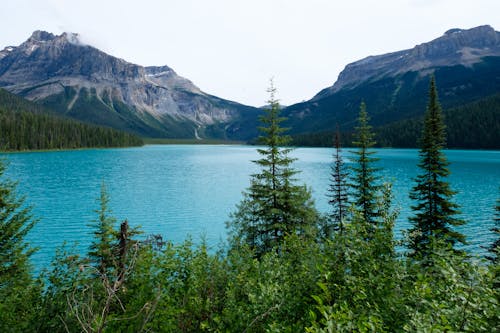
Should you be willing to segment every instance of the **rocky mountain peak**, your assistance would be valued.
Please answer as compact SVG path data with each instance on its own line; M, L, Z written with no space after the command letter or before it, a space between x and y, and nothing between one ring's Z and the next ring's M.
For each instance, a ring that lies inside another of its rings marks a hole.
M35 31L30 38L7 54L0 58L0 75L3 86L15 85L19 87L32 84L36 82L59 79L78 78L93 81L100 81L104 79L116 82L117 75L123 78L137 76L143 70L140 66L128 63L121 59L109 55L82 42L78 34L67 32L57 35L42 31Z
M86 46L86 44L81 41L80 36L79 34L70 32L64 32L60 37L66 39L66 41L72 44L84 46Z
M35 31L34 31L28 41L33 42L44 42L53 40L56 36L53 34L45 31L37 30Z
M163 66L151 66L145 67L145 71L146 75L151 76L157 77L164 76L171 76L176 74L173 70L173 69L165 65Z
M488 44L493 44L498 43L498 35L499 33L494 30L494 28L489 25L484 25L469 29L453 28L448 30L444 33L443 37L447 37L460 39L462 38L469 39L469 43L471 38L475 39L476 41L480 41L485 42Z
M453 28L448 30L447 30L444 35L450 35L454 33L459 33L463 31L462 29L458 28Z
M491 48L500 50L500 32L496 32L491 26L487 25L466 30L456 28L446 31L443 36L429 42L418 45L412 50L410 51L421 59L429 58L430 61L440 57L453 58L465 48L470 49L478 49L480 53L482 50ZM455 65L461 60L458 59L452 59ZM468 59L461 59L466 61ZM477 58L473 60L478 60Z
M362 82L372 81L386 77L392 77L409 72L430 71L437 67L443 67L461 65L469 67L478 62L486 56L500 56L500 32L495 31L489 24L469 29L462 29L456 28L448 30L441 36L431 41L417 45L414 48L386 54L368 57L347 65L339 75L338 79L333 86L325 89L313 98L319 99L345 88L353 88Z
M44 31L38 30L32 33L32 34L24 44L45 43L55 41L57 40L60 43L68 42L72 44L85 46L85 45L81 40L79 34L71 32L65 32L60 35L55 35L51 33Z
M55 106L59 113L70 114L76 118L118 128L129 129L141 134L151 136L169 136L180 135L197 137L201 133L203 126L229 122L240 117L240 110L250 108L206 94L190 81L176 74L174 70L168 66L156 66L144 67L110 55L83 42L78 34L67 32L57 35L42 31L35 31L25 42L16 47L8 47L0 52L0 87L26 98Z

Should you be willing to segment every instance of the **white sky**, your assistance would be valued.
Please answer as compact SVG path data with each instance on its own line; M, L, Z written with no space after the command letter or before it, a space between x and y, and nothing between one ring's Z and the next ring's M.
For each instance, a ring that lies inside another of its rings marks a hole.
M0 49L9 45L18 45L27 39L34 30L44 30L57 34L67 31L79 33L84 41L112 55L140 65L167 65L208 93L242 103L257 106L264 105L268 97L266 91L270 78L274 77L281 103L287 105L309 99L322 89L332 85L340 72L347 64L368 56L406 49L438 37L451 28L468 28L488 24L498 30L500 26L500 0L229 0L3 0L0 9Z

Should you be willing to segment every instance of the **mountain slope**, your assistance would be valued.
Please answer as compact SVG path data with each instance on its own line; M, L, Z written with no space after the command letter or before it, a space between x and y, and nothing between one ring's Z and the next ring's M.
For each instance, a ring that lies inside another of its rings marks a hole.
M483 149L500 149L500 93L457 107L444 110L444 117L447 135L447 148ZM380 147L416 148L423 129L423 116L416 117L393 122L389 124L374 128L378 148ZM319 132L293 135L293 144L299 146L316 146L331 147L334 130ZM352 146L353 132L348 130L342 133L342 145L347 146Z
M118 147L143 145L142 140L135 135L121 131L88 124L50 114L47 110L39 105L0 89L0 150L24 150L81 148L96 147Z
M447 147L451 148L500 149L500 93L454 108L444 110L444 118L447 129ZM376 130L378 139L382 146L397 147L416 147L422 131L423 125L423 117L418 117L397 122L381 127Z
M206 133L217 134L218 138L239 138L240 131L230 125L246 117L256 116L257 109L206 94L188 80L179 76L169 66L155 67L145 67L133 64L109 55L93 47L82 44L76 34L64 33L59 36L37 30L27 41L17 47L9 46L0 52L0 86L14 93L47 106L60 113L76 119L126 130L150 137L194 138Z
M292 127L293 133L309 133L334 130L336 122L340 124L343 130L349 130L353 128L359 109L360 101L365 100L373 125L378 126L418 116L424 113L426 107L429 76L434 73L437 82L440 100L444 108L456 107L466 103L475 101L500 91L500 33L487 25L467 30L453 29L448 31L442 36L428 43L421 44L412 49L376 56L372 56L347 65L333 86L323 90L309 101L293 105L285 109L285 115L289 117L288 126Z

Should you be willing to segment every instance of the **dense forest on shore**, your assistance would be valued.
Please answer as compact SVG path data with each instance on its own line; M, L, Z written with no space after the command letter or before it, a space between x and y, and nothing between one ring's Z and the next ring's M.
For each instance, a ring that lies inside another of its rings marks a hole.
M33 276L28 256L34 251L23 239L36 222L30 211L15 194L15 184L1 177L5 169L0 163L0 331L5 332L495 332L500 330L500 201L496 202L495 229L496 241L489 245L489 258L477 258L458 249L467 239L454 228L465 223L456 217L459 206L453 202L454 192L447 180L448 164L443 153L445 129L433 79L430 86L429 103L420 137L420 172L409 195L414 200L412 226L401 243L393 238L394 223L398 213L392 206L391 184L381 181L375 164L374 137L365 104L361 104L353 144L357 149L350 164L350 177L343 159L340 135L337 131L333 153L329 197L331 212L325 217L316 210L308 187L296 183L290 148L283 148L290 140L282 127L279 106L271 85L269 107L261 118L260 159L255 161L260 171L251 176L250 186L228 221L229 239L218 251L188 240L181 244L166 243L160 235L139 236L139 230L130 226L127 220L118 223L109 209L110 198L103 183L91 227L94 239L86 254L80 254L68 247L63 247L57 254L51 267L46 267L38 278ZM396 246L405 246L405 252L396 252Z
M84 123L50 114L49 111L38 105L8 92L0 88L0 150L5 151L40 150L85 148L98 147L114 147L137 146L143 145L142 139L136 135L113 129Z
M496 94L486 98L454 108L444 110L444 121L447 128L447 135L446 148L479 149L500 149L500 94ZM375 128L377 147L412 148L419 147L418 140L422 131L423 117L399 121ZM308 146L327 147L332 145L333 131L329 132L309 133L294 135L291 143L295 146ZM342 134L344 147L350 145L354 136L354 131L344 131Z

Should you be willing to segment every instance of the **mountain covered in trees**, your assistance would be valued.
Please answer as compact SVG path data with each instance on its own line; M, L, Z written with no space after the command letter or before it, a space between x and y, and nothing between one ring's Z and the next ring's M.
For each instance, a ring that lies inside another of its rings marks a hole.
M4 90L0 88L0 151L38 150L53 149L66 149L96 147L118 147L143 145L142 139L134 134L109 128L89 124L55 115L43 107Z
M460 106L448 109L444 111L444 120L447 129L446 146L450 148L485 149L500 149L500 93ZM423 117L418 117L399 121L377 128L377 137L381 146L388 147L405 147L412 148L418 146L418 138L421 133L423 125Z
M136 133L144 137L165 138L209 138L251 141L258 136L257 126L260 109L243 105L206 94L188 80L179 76L169 66L145 67L129 63L82 43L77 34L65 33L58 36L37 30L29 39L17 47L11 45L0 51L0 87L50 108L59 114L79 120ZM435 76L441 98L441 103L446 112L446 122L458 123L455 117L469 121L460 125L460 130L467 127L468 135L477 139L460 142L461 133L448 133L459 139L448 142L454 147L498 147L498 144L482 143L480 137L487 136L494 141L494 130L498 127L499 117L478 127L475 123L491 118L491 112L481 100L495 101L494 95L500 91L500 33L489 26L480 26L469 30L451 29L437 39L418 45L414 48L366 58L347 65L333 85L324 89L310 100L286 107L283 112L296 144L325 144L321 137L332 136L337 123L344 134L351 132L355 126L358 107L363 100L372 118L372 125L387 134L387 128L401 128L401 122L408 124L422 116L425 106L427 83L431 74ZM417 132L404 125L405 131L416 132L408 139L400 140L389 134L382 139L377 137L378 144L416 147ZM465 104L474 103L475 117L463 117L452 111L460 110Z
M316 135L322 132L334 132L337 122L340 126L341 131L350 131L354 128L358 106L361 101L365 102L374 127L384 126L396 122L422 116L425 106L428 81L431 74L435 76L443 108L447 110L458 110L465 104L478 101L500 92L500 33L489 26L480 26L469 30L451 29L442 36L432 41L418 45L411 49L366 58L347 65L333 85L321 91L309 101L290 106L284 110L284 115L289 118L287 125L292 128L292 134L309 134ZM492 131L498 127L499 118L497 113L494 127L474 128L474 122L466 124L468 135L479 136L478 132L484 130ZM478 103L474 108L477 116L482 118L482 112L491 113L485 104ZM448 122L454 122L455 112L448 112L446 116ZM468 143L466 147L473 147L481 143L477 141Z
M42 31L35 31L30 38L19 46L10 46L0 51L0 86L14 93L48 107L58 113L75 119L128 131L147 137L196 138L238 138L245 135L241 125L249 117L255 120L257 109L209 95L203 92L190 81L178 75L169 66L151 67L139 66L109 55L93 47L82 43L77 34L65 33L58 36Z
M446 147L451 148L482 149L500 149L500 92L470 103L447 109L443 113L447 131ZM422 133L423 121L422 115L379 126L374 129L376 137L376 146L385 147L414 148L418 146L418 139ZM302 146L316 146L331 147L335 131L321 131L321 132L298 134L293 136L293 145ZM347 129L342 133L343 145L350 145L353 134L352 130Z

